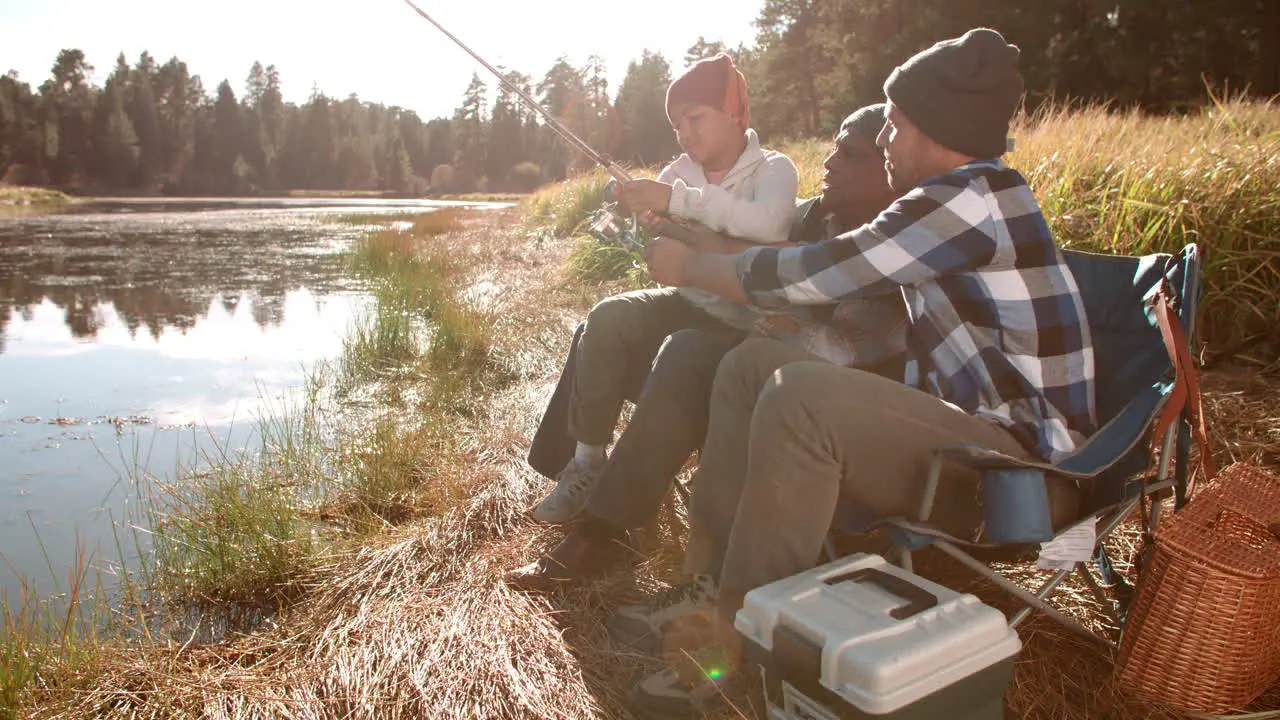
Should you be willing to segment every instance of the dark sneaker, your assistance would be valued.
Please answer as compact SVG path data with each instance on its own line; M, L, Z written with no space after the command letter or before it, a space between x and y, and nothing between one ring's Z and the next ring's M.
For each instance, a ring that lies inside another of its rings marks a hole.
M664 634L673 629L678 621L702 618L707 626L711 625L710 618L715 617L717 589L715 580L710 575L695 575L691 581L675 586L649 604L623 605L605 622L609 633L616 642L655 655L664 651Z
M521 589L532 590L549 589L559 583L564 583L605 571L625 557L628 549L623 540L598 541L577 530L572 530L555 548L532 563L507 573L504 578L508 584Z

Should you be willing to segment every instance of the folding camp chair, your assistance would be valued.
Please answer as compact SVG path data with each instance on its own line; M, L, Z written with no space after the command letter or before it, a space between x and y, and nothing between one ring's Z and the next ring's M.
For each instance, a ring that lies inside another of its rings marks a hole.
M1146 533L1152 533L1160 517L1160 500L1176 492L1178 508L1188 497L1187 457L1189 444L1188 395L1198 404L1198 389L1184 383L1194 383L1194 372L1178 373L1175 368L1190 362L1186 338L1192 335L1199 296L1199 258L1196 246L1188 245L1178 255L1158 254L1139 257L1110 256L1071 251L1064 253L1083 297L1095 352L1097 413L1100 429L1071 455L1053 464L1027 462L972 445L936 449L918 514L913 518L876 518L843 501L837 510L832 528L857 533L883 526L899 552L900 562L909 571L913 551L931 544L1020 600L1025 606L1009 622L1016 628L1035 608L1085 637L1115 644L1111 638L1100 638L1047 603L1046 598L1073 572L1077 573L1120 628L1131 589L1112 568L1103 541L1140 506ZM1076 481L1081 490L1082 514L1077 522L1095 518L1098 532L1093 555L1102 581L1097 580L1084 562L1076 562L1071 570L1056 571L1034 594L1007 579L970 554L986 548L1030 547L1055 537L1049 525L1044 475L1054 473ZM928 524L941 469L952 461L978 469L982 486L984 527L978 542L952 537ZM1159 434L1159 461L1154 475L1142 477L1151 460L1151 442ZM1119 596L1114 604L1102 586L1110 586ZM828 555L834 551L828 538Z

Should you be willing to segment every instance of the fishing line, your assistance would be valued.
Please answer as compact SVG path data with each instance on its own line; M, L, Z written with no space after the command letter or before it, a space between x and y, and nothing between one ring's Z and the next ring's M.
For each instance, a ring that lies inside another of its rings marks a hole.
M631 176L620 166L605 155L596 151L556 118L525 91L511 82L498 70L486 61L411 0L403 0L406 4L422 17L429 22L497 78L503 87L517 95L533 109L542 115L551 129L564 140L598 164L602 166L619 182L627 182L632 180Z

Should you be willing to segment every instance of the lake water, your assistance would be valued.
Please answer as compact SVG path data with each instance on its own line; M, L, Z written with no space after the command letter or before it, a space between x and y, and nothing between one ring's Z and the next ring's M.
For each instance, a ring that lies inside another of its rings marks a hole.
M125 543L124 561L135 562L131 524L139 522L130 480L142 470L166 478L193 464L202 451L254 448L254 422L266 408L300 389L313 364L339 355L344 334L371 301L360 281L348 275L343 252L366 229L341 220L347 214L424 212L440 205L422 201L344 200L146 200L90 201L65 214L0 218L0 556L0 591L13 597L22 576L44 593L65 582L78 545L97 556L95 566L112 570L121 559L115 538Z

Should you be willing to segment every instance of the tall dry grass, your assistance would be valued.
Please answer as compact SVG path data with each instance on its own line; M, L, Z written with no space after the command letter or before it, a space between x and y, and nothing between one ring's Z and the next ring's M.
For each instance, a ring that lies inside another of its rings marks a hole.
M544 229L562 237L580 232L583 224L602 203L604 190L611 177L603 170L594 170L573 177L566 181L545 187L524 200L521 206L525 224L532 229Z
M1135 112L1114 112L1097 106L1083 109L1051 108L1026 120L1016 129L1017 147L1008 162L1023 171L1040 200L1057 239L1065 246L1100 252L1128 254L1175 252L1188 243L1198 243L1204 254L1205 293L1201 336L1213 349L1225 350L1257 337L1272 337L1280 317L1280 106L1231 98L1213 103L1195 115L1155 118Z

